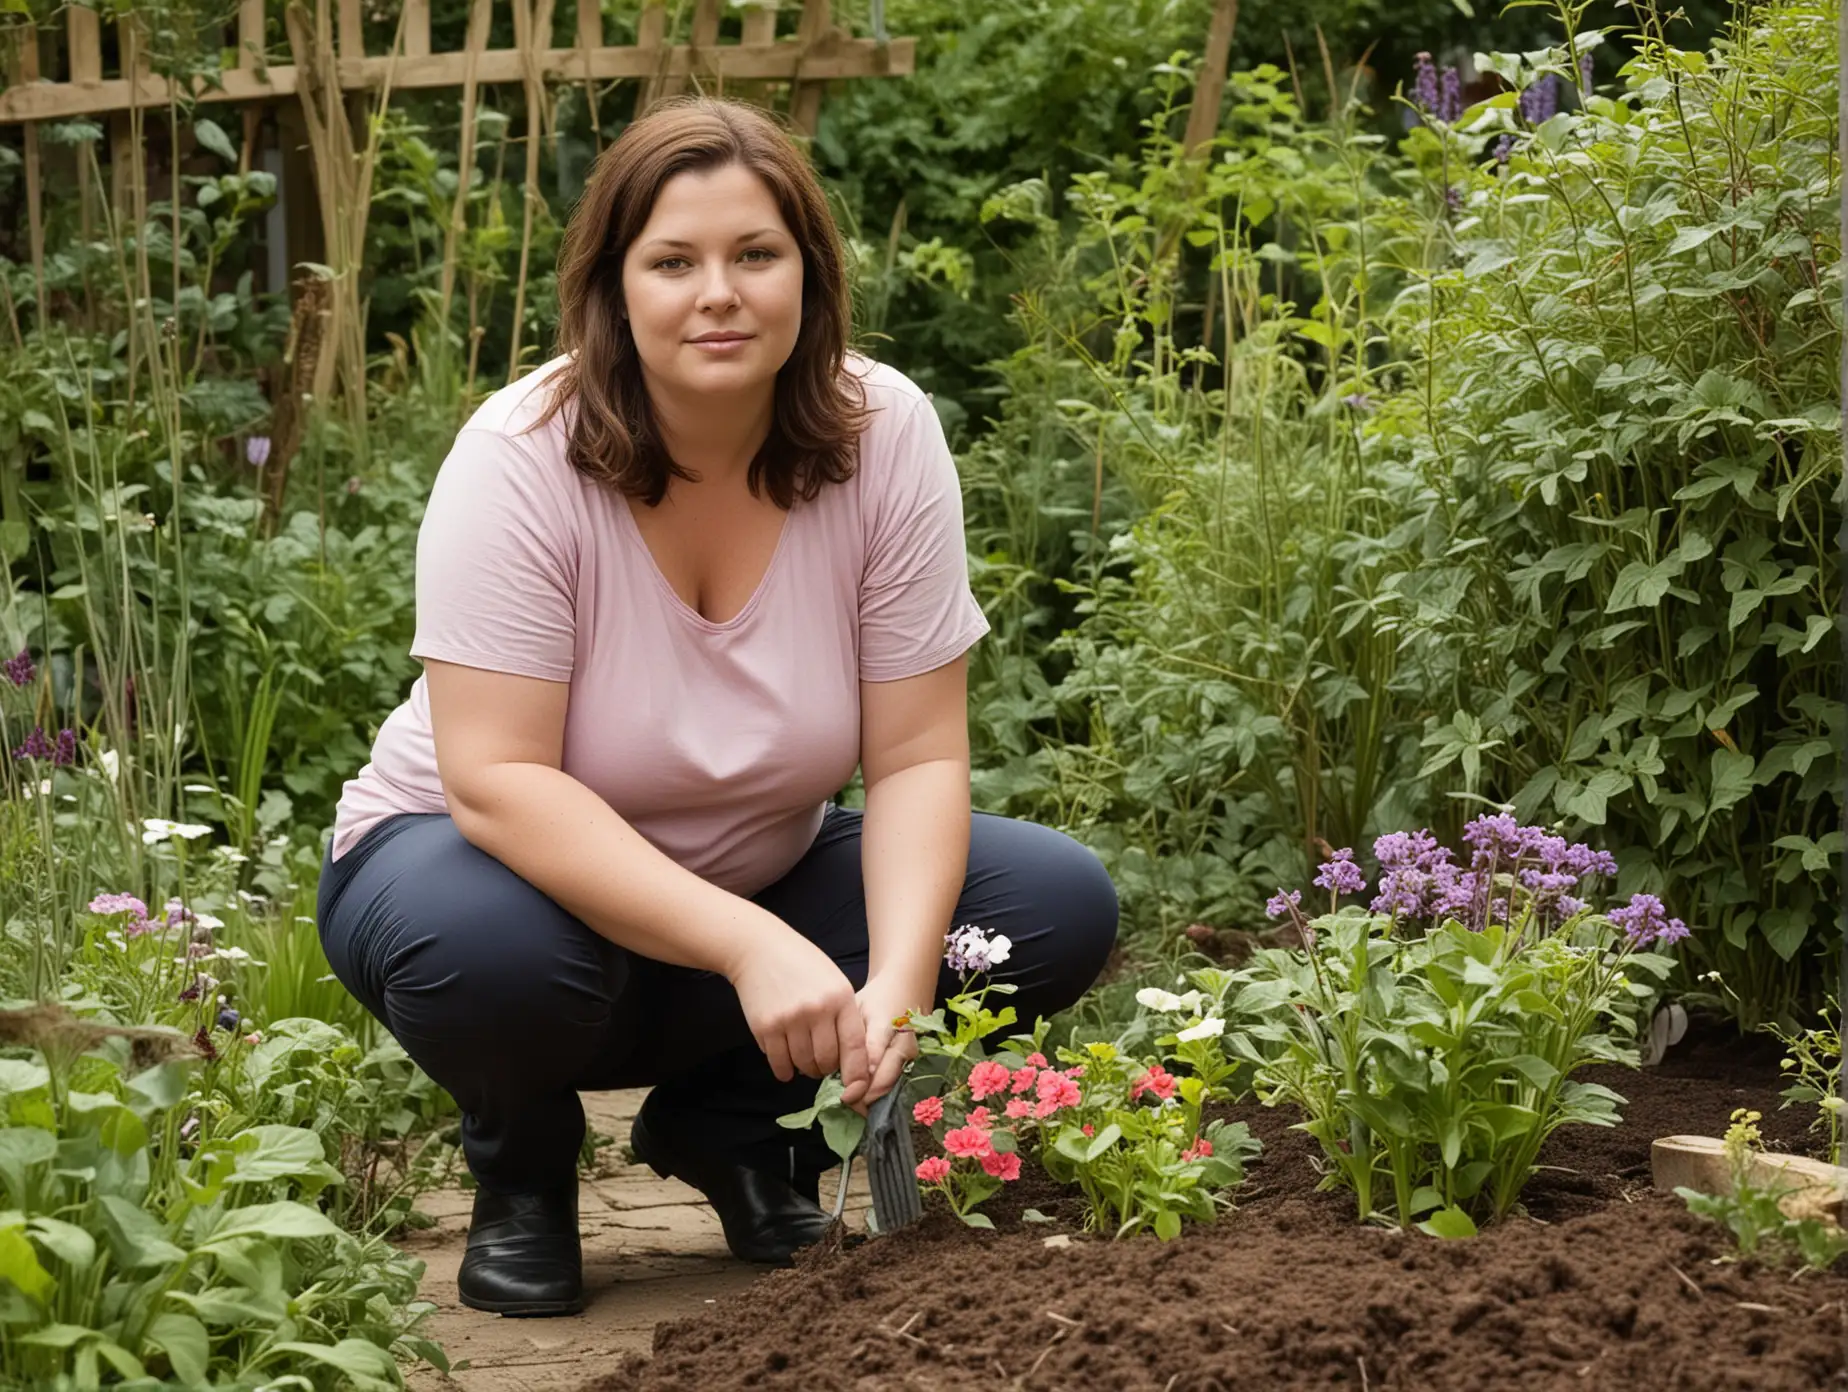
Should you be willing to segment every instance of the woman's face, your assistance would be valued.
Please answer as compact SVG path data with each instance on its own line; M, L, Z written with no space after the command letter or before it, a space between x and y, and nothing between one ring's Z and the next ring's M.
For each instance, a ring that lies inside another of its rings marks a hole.
M651 388L691 394L727 394L769 385L793 351L800 328L804 268L801 254L769 188L748 168L736 164L675 175L662 185L645 225L625 254L622 273L623 293L630 329Z

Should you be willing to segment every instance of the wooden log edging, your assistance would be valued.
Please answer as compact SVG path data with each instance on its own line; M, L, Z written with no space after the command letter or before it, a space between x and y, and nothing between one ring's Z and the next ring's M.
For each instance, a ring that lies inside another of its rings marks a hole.
M1778 1205L1787 1218L1815 1218L1835 1227L1848 1227L1848 1168L1804 1156L1761 1151L1753 1153L1749 1177L1752 1184L1761 1188L1782 1190ZM1695 1135L1672 1135L1653 1141L1651 1159L1653 1188L1670 1194L1682 1186L1708 1194L1730 1193L1734 1181L1722 1139Z

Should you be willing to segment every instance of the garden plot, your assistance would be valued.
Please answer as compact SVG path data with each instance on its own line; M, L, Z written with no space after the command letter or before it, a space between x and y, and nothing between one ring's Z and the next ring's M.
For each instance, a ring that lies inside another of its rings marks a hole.
M1068 1222L1022 1222L1020 1201L994 1209L995 1233L969 1230L937 1206L919 1227L818 1255L799 1270L769 1274L736 1298L656 1330L652 1358L633 1355L582 1392L751 1388L934 1389L972 1385L1037 1389L1299 1389L1671 1388L1808 1392L1839 1385L1848 1346L1848 1279L1735 1260L1730 1234L1649 1187L1652 1139L1679 1131L1721 1135L1738 1107L1760 1111L1767 1147L1812 1150L1805 1111L1779 1110L1780 1074L1776 1049L1746 1047L1727 1029L1698 1028L1654 1070L1599 1066L1584 1075L1628 1099L1618 1127L1568 1126L1548 1141L1519 1212L1463 1242L1356 1224L1348 1195L1315 1191L1318 1146L1285 1113L1248 1102L1230 1110L1264 1144L1227 1215L1172 1242L1081 1234ZM1018 1183L1044 1211L1051 1182L1028 1174Z

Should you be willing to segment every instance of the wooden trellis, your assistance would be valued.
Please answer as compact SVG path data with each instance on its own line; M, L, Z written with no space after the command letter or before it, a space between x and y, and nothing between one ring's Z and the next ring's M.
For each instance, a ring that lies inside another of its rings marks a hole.
M832 79L908 75L914 70L914 39L854 39L832 25L829 0L803 0L798 33L776 38L777 0L744 10L740 43L720 43L721 0L696 0L690 43L666 42L666 5L646 2L640 12L636 44L606 46L603 18L595 0L580 3L575 42L568 48L552 44L552 4L528 0L474 0L467 48L453 52L431 52L430 0L402 0L402 50L390 55L370 55L365 48L361 0L337 0L338 83L349 92L383 87L405 90L505 82L633 79L649 84L650 97L671 94L695 79L712 88L740 82L784 81L796 85L792 113L798 126L812 126L822 86ZM0 123L34 122L167 105L170 83L147 69L146 46L127 19L119 24L119 58L106 74L98 13L72 3L66 10L65 77L45 80L33 29L22 24L9 30L15 51L7 90L0 92ZM201 103L267 101L296 95L302 78L297 67L264 62L264 0L239 0L234 66L221 70L217 88L202 84L187 99ZM504 50L484 47L495 5L508 4L543 40Z

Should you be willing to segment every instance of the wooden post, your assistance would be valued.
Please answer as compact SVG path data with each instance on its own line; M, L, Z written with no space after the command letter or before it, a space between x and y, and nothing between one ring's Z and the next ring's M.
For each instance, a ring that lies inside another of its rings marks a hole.
M804 80L799 77L794 84L791 100L790 117L793 128L803 136L812 137L816 132L825 85L824 81ZM804 0L798 38L804 59L828 37L831 26L831 9L829 0Z
M238 69L253 71L262 65L264 53L265 21L263 0L239 0L237 23ZM240 174L248 173L257 161L257 147L264 115L264 104L252 102L242 106L243 136L239 166Z
M759 0L752 8L746 10L741 23L741 45L745 47L769 47L776 43L778 0ZM761 81L746 83L741 94L766 107L771 106L770 95L772 83Z
M664 44L666 18L664 6L657 0L648 0L639 18L636 45L639 54L649 65L650 73L638 86L633 115L638 119L661 95L662 70L668 54Z
M67 8L67 40L69 47L72 84L87 85L100 83L102 79L102 58L100 20L95 10L73 5ZM75 147L80 209L80 235L87 246L95 237L92 177L93 152L89 141ZM87 268L85 272L85 323L90 326L93 301Z
M1210 23L1204 60L1190 110L1183 142L1184 154L1195 155L1212 137L1218 126L1220 109L1224 94L1230 48L1237 21L1238 0L1217 0Z
M45 280L41 158L37 122L28 122L24 128L24 163L26 184L29 248L35 283L35 319L41 333L48 327ZM11 25L7 31L11 50L6 62L9 81L16 84L35 83L40 75L37 26L29 19L24 23Z
M406 57L422 57L430 54L431 49L429 0L404 0L404 35L403 52Z

